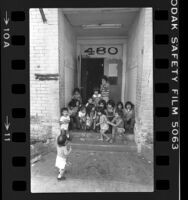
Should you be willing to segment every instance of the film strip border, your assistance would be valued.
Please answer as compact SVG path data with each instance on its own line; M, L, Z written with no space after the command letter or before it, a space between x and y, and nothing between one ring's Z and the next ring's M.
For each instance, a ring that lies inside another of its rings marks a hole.
M2 92L3 97L2 102L3 106L1 111L5 114L3 116L2 114L3 128L4 126L2 138L3 142L2 146L5 151L3 156L7 156L3 160L3 171L10 171L6 176L5 180L2 180L3 184L3 188L4 194L8 194L11 190L16 192L29 190L26 180L29 180L30 175L26 169L29 165L29 159L28 155L30 155L28 142L29 144L29 122L25 119L29 119L29 109L28 111L29 103L27 100L29 96L29 52L27 47L29 44L29 16L28 12L20 11L15 11L3 10L1 13L1 42L2 46L1 51L2 58L5 58L2 64L3 68L1 69L2 77L2 83L6 83L6 85L3 85ZM4 200L8 198L3 196Z
M29 126L26 122L26 118L29 119L29 110L26 108L29 102L25 102L25 96L29 96L29 77L28 73L29 64L27 59L29 54L28 49L26 51L26 45L29 44L28 34L27 33L28 29L25 29L25 32L20 32L20 26L29 27L29 16L28 12L19 11L7 12L5 10L5 15L3 31L4 45L9 45L11 46L8 53L5 52L4 56L6 56L6 68L2 70L3 73L10 74L11 80L5 92L7 99L14 99L13 101L9 101L3 109L7 115L2 117L6 119L3 137L4 142L3 144L4 148L11 148L11 151L4 165L10 173L6 178L6 187L4 187L7 194L11 189L16 192L26 192L30 190L28 180L30 180L30 176L26 169L30 164L28 155L30 155L28 141L29 143ZM171 113L171 103L172 89L178 87L168 83L171 83L170 56L170 37L169 32L170 28L169 17L169 10L154 10L154 51L157 56L154 60L154 113L155 119L154 123L155 131L155 192L160 192L163 197L163 192L174 190L176 189L177 184L172 183L179 180L172 180L172 176L170 168L175 167L171 165L176 163L173 156L170 155L173 137L170 131L172 118L170 117ZM12 36L9 35L9 31L12 27ZM178 135L174 131L174 136Z

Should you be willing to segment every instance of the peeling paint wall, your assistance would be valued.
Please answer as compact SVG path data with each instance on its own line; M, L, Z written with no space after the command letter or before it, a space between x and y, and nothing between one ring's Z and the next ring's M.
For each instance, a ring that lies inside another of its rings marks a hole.
M141 125L141 130L142 128L144 133L143 135L143 139L149 141L147 142L152 142L153 138L153 56L152 25L152 8L142 8L136 17L134 22L129 32L128 38L127 53L127 58L126 81L126 98L125 96L126 101L132 101L135 105L136 115L137 121L140 121Z
M74 87L75 87L76 83L75 76L76 78L76 37L72 28L70 24L66 18L61 10L60 9L58 14L59 20L59 60L60 86L60 107L66 106L69 101L70 101Z
M34 138L36 133L41 136L46 133L37 129L37 125L48 127L46 126L50 126L52 131L57 126L57 122L59 119L59 73L58 50L58 14L57 9L43 9L47 21L45 24L43 21L39 9L30 9L30 101L31 123L31 134Z

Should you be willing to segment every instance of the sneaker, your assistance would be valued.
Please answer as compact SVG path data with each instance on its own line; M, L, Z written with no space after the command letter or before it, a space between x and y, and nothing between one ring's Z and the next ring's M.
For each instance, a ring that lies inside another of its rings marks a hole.
M111 145L113 142L112 138L109 142Z
M61 174L58 174L58 175L57 179L60 180L61 180L62 176L61 178Z

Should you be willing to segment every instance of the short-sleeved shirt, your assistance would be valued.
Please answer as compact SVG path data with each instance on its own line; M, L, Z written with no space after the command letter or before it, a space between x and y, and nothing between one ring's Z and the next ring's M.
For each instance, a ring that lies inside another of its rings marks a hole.
M124 122L122 118L120 117L116 118L115 117L112 121L112 123L118 124L120 121L120 124L116 127L119 128L124 128Z
M78 111L78 107L74 107L71 109L69 109L69 113L70 117L72 117L76 116L76 115Z
M129 111L130 110L125 109L124 115L124 119L127 121L132 120L130 119L134 119L135 114L134 116L134 110L133 109Z
M68 154L67 146L63 146L61 147L57 146L57 155L61 157L66 159L66 158Z
M86 112L79 111L78 116L82 119L86 117Z
M61 116L60 120L61 126L60 124L61 128L61 129L66 130L68 130L70 119L70 117L68 116L64 117L66 116Z
M114 109L110 110L106 109L106 111L107 117L109 121L112 121L114 117Z
M105 99L105 98L109 98L109 94L110 90L109 88L109 84L108 83L106 84L102 84L100 89L102 98Z
M100 128L103 130L108 130L109 128L109 126L107 122L107 118L106 115L101 115L99 121L101 124L100 123Z

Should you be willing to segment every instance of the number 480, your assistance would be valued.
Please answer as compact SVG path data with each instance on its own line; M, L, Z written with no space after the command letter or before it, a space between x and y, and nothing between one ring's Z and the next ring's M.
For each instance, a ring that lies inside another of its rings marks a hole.
M106 51L106 47L100 47L96 48L96 54L101 55L103 55L107 53ZM112 55L114 55L118 53L118 49L115 47L112 47L108 48L108 53ZM89 48L85 50L86 51L83 51L89 55L94 55L95 54L95 50L94 52L93 48Z

